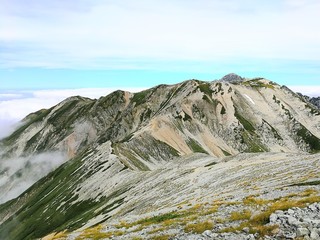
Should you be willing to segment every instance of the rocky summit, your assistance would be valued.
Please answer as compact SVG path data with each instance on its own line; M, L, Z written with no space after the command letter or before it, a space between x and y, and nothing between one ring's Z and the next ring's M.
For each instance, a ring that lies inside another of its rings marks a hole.
M45 239L230 239L315 239L319 236L320 168L320 111L309 100L285 87L263 78L246 79L234 74L229 74L220 80L209 82L197 80L190 80L174 85L160 85L138 93L117 91L96 100L77 96L69 98L49 109L43 109L27 116L16 131L1 141L0 174L0 190L3 202L0 206L0 240ZM56 162L53 172L39 171L39 156L46 156L45 162ZM13 168L1 167L22 159L26 162ZM21 189L21 185L27 178L31 185ZM37 178L30 178L39 172L44 172Z
M245 79L240 76L234 73L232 73L225 75L222 79L221 77L221 81L229 82L233 83L231 82L240 82L244 80Z

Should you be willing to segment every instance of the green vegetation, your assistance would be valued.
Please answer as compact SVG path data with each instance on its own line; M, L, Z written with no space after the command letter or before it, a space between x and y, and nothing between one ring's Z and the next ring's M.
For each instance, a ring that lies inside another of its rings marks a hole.
M154 224L163 222L167 220L172 219L180 218L185 216L185 214L183 214L176 212L171 212L167 213L160 215L149 218L143 219L135 223L140 224Z
M195 140L191 138L189 138L187 142L186 142L189 147L190 147L193 152L203 153L208 154L208 152L202 148L200 144Z
M94 167L87 169L87 167L80 162L91 152L87 150L74 159L70 160L48 175L39 181L29 189L18 199L14 200L13 204L21 205L20 209L0 226L0 239L16 239L14 240L35 239L45 236L52 232L60 232L66 229L71 231L80 227L90 219L98 214L105 214L120 206L124 200L119 196L128 189L121 189L112 193L108 196L93 200L80 201L76 203L77 197L74 193L77 185L87 178L84 176L93 174L93 171L99 171L100 168ZM81 169L81 166L86 169ZM7 235L4 238L3 234ZM44 224L42 222L46 219Z
M281 103L281 108L284 110L285 114L286 115L287 115L290 120L293 120L294 119L290 111L282 104Z
M127 142L131 140L130 139L135 135L132 133L129 134L123 138L120 142L121 143Z
M215 204L211 205L208 203L196 204L189 208L184 210L170 212L142 219L135 222L128 223L123 221L116 225L117 228L128 228L126 229L132 228L128 231L135 232L140 231L147 226L152 225L156 225L154 229L148 232L148 234L158 233L168 229L173 226L180 226L184 227L187 231L192 232L200 232L204 229L212 229L212 223L207 221L203 222L193 223L193 221L197 221L198 217L202 216L206 216L217 212L219 206Z
M217 164L217 162L214 162L210 163L206 165L205 166L205 167L209 167Z
M255 129L252 123L251 123L245 118L241 115L237 109L236 107L235 110L235 114L234 114L235 116L246 130L250 132L254 132L255 130Z
M210 105L212 102L212 101L207 95L203 95L202 99L209 103Z
M214 90L210 89L210 84L208 83L199 83L198 89L199 87L200 91L207 95L211 98L213 93L213 91Z
M50 112L51 112L52 108L50 109L43 109L39 111L29 115L26 119L26 122L8 137L2 140L2 142L6 145L11 145L24 131L34 123L42 121L45 117L47 117Z
M260 145L253 142L251 142L248 146L247 150L245 152L257 153L258 152L266 152L267 150L265 149Z
M214 103L217 101L213 99L212 100L212 96L214 92L210 87L210 84L208 83L199 82L199 86L197 87L201 90L200 91L204 93L203 97L201 98L210 104Z
M242 82L240 83L245 86L250 86L256 88L265 88L274 89L275 84L273 82L265 83L261 81L264 78L256 78L254 79Z
M186 113L187 112L182 111L184 116L182 119L182 116L180 114L174 118L179 119L181 119L179 120L183 119L183 121L192 121L192 117ZM177 126L182 133L183 131L183 130L180 125Z
M55 112L50 118L48 121L50 123L56 126L57 126L61 124L65 124L65 121L71 121L69 120L71 116L70 114L76 107L79 102L79 100L77 99L73 99L71 100L66 102L57 110Z
M314 115L319 116L320 114L320 110L319 110L315 108L311 108L310 113Z
M275 138L279 140L283 140L283 139L279 134L277 130L266 121L263 119L263 122L267 124L270 128Z
M41 144L36 147L36 150L41 151L45 149L45 147L48 147L48 140L51 138L45 137L47 138L42 137L41 131L37 133L31 138L27 141L25 149L29 149L33 147L33 146L38 144L41 143Z
M192 121L192 117L186 113L184 111L184 115L183 120L186 121Z
M244 131L242 133L242 143L244 143L247 147L248 148L244 151L247 152L253 152L251 153L258 152L265 152L267 151L266 147L262 145L262 144L256 135L253 134L253 135L248 134L248 132Z
M300 123L300 128L297 132L297 135L301 137L310 147L311 152L315 153L319 151L320 151L320 139L315 136L305 127L301 124Z
M227 156L231 156L232 154L220 148L224 155Z
M126 158L126 160L122 162L125 162L130 161L131 164L137 168L142 171L146 171L150 170L147 165L146 165L138 159L138 158L135 152L131 149L127 149L124 144L116 143L112 145L114 152L114 153L120 157L120 160L122 157Z
M309 109L311 114L317 116L319 116L320 114L320 110L312 104L311 105L308 101L307 103L306 100L302 97L299 95L297 95L301 100L302 101L306 103L305 106L305 108Z
M174 95L175 96L181 93L185 88L189 81L185 81L181 84L176 86L178 87L176 89Z
M320 185L320 180L316 181L312 181L299 183L298 183L290 185L288 186L307 186Z
M152 89L147 89L149 90L140 91L142 92L135 93L132 99L133 100L131 101L136 103L136 106L139 105L140 105L146 102L147 100L148 94L149 96L152 91Z
M221 92L223 90L222 87L222 83L221 82L217 82L215 85L216 88L219 88L214 92L216 93Z
M152 114L152 110L148 108L146 108L148 109L144 111L140 116L140 122L143 122L145 120L151 119L150 118Z
M277 99L275 95L273 95L273 98L274 102L278 104L279 106L281 102L279 102L281 101Z
M176 89L170 89L167 94L164 101L162 102L161 102L158 112L165 108L168 104L172 98L175 94Z
M127 138L126 138L120 142L111 144L115 155L118 155L124 164L126 163L127 166L134 166L138 169L142 171L147 171L151 169L142 161L150 161L151 158L158 159L164 159L168 160L180 156L178 151L166 143L153 138L154 137L148 137L148 139L136 138L126 142ZM129 134L128 138L129 140L130 136Z

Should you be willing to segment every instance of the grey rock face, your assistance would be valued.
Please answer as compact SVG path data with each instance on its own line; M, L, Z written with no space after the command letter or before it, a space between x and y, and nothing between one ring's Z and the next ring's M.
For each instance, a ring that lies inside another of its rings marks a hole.
M320 97L312 97L314 98L310 98L309 101L318 108L320 109Z
M234 73L229 73L231 74L228 74L221 78L221 81L229 82L233 83L234 82L240 82L244 80L242 77Z
M305 101L310 103L317 107L319 110L320 108L320 97L310 97L306 95L304 95L298 92L297 94Z

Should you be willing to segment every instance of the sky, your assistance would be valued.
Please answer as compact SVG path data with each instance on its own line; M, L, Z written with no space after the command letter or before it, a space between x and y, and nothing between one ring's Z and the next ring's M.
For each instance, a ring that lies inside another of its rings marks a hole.
M320 10L320 0L272 0L266 1L244 0L182 0L120 0L40 0L0 0L0 133L9 131L9 124L16 122L29 112L55 104L70 94L98 97L117 89L122 89L136 91L159 84L172 84L189 79L214 80L233 72L245 77L264 77L309 95L320 95L320 22L318 18ZM44 92L51 96L40 95Z

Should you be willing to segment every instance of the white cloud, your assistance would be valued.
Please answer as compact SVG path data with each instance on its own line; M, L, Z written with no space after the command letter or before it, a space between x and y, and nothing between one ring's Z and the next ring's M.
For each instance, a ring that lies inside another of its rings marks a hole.
M1 139L6 136L10 135L17 127L18 126L17 119L12 119L6 116L4 117L0 115L0 139ZM1 107L1 103L0 105Z
M5 100L0 100L0 138L4 137L11 133L14 129L16 124L21 120L28 114L39 110L45 108L49 108L57 104L62 101L66 98L72 96L79 95L85 97L94 98L98 98L107 95L112 92L118 89L114 88L98 88L96 89L92 88L84 89L74 89L52 90L19 91L15 93L10 93L10 95L6 95L7 99ZM143 88L123 88L122 90L137 92L143 90Z
M9 159L0 159L0 204L5 202L18 196L23 192L29 188L33 184L63 163L67 158L65 155L59 152L46 152L48 153L43 153L26 157L22 157Z
M12 93L5 93L1 94L0 92L0 100L2 100L21 97L24 95Z
M320 97L320 86L289 86L289 88L296 92L298 92L311 97Z
M162 60L207 60L221 58L247 57L262 58L278 58L319 60L320 52L320 37L318 15L320 11L320 2L311 0L279 1L257 2L252 0L238 1L233 0L225 1L216 0L212 1L205 0L195 1L160 1L156 0L144 1L80 1L77 8L72 9L69 3L52 4L47 1L32 2L32 6L27 7L20 1L6 1L9 10L0 12L0 17L7 23L0 29L0 40L5 44L3 48L1 66L8 66L84 67L98 67L109 68L120 67L114 65L113 60L120 66L127 67L139 59ZM122 62L118 59L126 59L129 63Z

